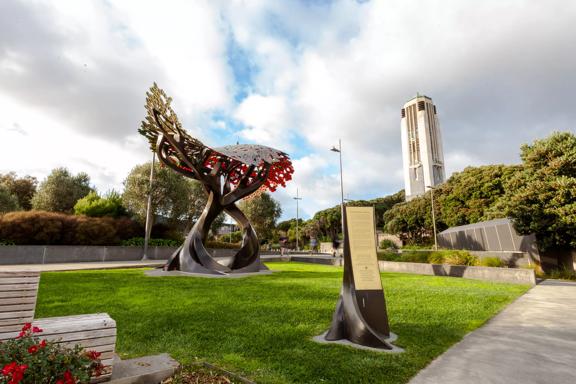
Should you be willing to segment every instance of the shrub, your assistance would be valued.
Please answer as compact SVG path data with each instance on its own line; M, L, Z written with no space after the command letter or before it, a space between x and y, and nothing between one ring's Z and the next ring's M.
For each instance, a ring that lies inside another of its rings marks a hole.
M77 345L73 348L68 348L56 343L40 339L37 334L43 331L27 322L17 338L0 343L0 382L12 384L45 384L52 383L61 384L89 383L92 375L99 376L104 367L99 359L100 353L93 351L82 351L81 347Z
M458 250L456 251L442 251L448 253L444 257L444 263L454 265L462 265L473 266L478 263L478 258L472 255L467 251Z
M384 239L380 242L379 247L381 249L396 249L398 248L394 242L388 239Z
M240 243L233 243L218 241L208 241L206 245L207 248L222 249L238 249L242 246L241 245Z
M505 267L506 263L501 260L500 258L496 257L486 257L479 260L477 265L481 266L492 267Z
M138 224L129 219L95 218L80 216L69 215L61 213L40 211L24 211L8 213L0 217L0 239L5 242L9 242L20 245L112 245L119 244L122 239L135 236L139 228Z
M443 264L445 261L445 254L442 252L430 252L430 253L428 257L428 263L435 264Z
M91 192L86 196L78 200L74 206L74 213L77 215L83 215L93 217L101 217L105 216L114 217L118 217L126 215L126 210L122 204L122 200L121 195L114 191L110 191L106 196L101 197L95 192Z
M547 272L545 275L546 278L554 279L571 280L576 280L576 272L568 269L566 268L561 268L559 269L553 269Z
M426 263L428 262L428 258L429 252L402 252L399 261L408 262L422 263Z
M225 234L218 236L218 240L222 242L227 242L238 243L242 241L242 232L240 231L235 231L229 234Z
M182 245L182 241L179 241L171 239L166 239L151 238L149 241L149 246L159 246L174 247L178 247ZM137 246L142 247L144 246L145 238L141 237L134 237L127 240L122 241L120 245L127 246Z
M401 254L395 252L383 251L379 251L381 252L377 252L377 255L379 260L390 261L401 261L400 258L401 258Z

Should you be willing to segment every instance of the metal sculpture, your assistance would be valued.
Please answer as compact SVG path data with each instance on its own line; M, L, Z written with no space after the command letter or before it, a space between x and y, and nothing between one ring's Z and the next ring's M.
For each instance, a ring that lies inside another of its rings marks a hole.
M155 83L147 93L146 104L147 115L138 131L148 139L150 146L164 165L185 176L200 181L203 185L208 196L207 206L187 236L185 242L171 257L163 270L176 270L193 273L220 274L247 272L256 272L265 268L260 262L258 237L248 219L235 203L240 200L260 191L269 190L274 192L279 185L284 186L291 178L293 167L287 154L275 149L258 145L236 145L217 148L210 148L188 134L182 127L170 104L172 100ZM210 225L221 212L226 212L239 224L243 232L242 246L227 266L219 263L212 257L205 247Z

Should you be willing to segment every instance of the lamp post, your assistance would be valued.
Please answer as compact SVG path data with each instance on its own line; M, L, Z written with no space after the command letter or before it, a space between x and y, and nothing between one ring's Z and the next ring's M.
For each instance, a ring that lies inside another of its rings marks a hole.
M296 197L293 197L294 200L296 200L296 250L298 253L299 249L299 226L298 228L299 222L299 200L303 200L302 199L298 194L298 188L297 190Z
M341 146L341 139L339 139L339 145L337 149L334 145L330 150L331 151L339 153L340 167L340 173L341 195L341 215L342 233L343 238L345 235L344 212L344 208L345 204L344 200L343 181L342 157Z
M436 231L437 233L436 226L435 216L434 201L434 190L437 188L430 186L426 186L426 188L429 188L431 192L431 213L433 224L434 244L434 250L438 250Z
M155 156L155 152L153 150L153 155L151 168L149 182L149 188L147 204L146 215L145 233L144 248L144 252L142 260L146 260L149 259L147 254L148 250L148 246L150 237L152 221L151 214L152 214L151 210L152 202L152 191L154 175Z

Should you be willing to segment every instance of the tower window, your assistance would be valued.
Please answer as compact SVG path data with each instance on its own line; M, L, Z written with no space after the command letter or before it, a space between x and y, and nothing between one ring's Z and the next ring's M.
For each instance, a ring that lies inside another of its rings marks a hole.
M434 114L437 114L437 110L435 105L433 106Z
M423 101L419 101L418 104L418 111L424 111L425 109L425 102Z
M406 112L404 108L402 108L401 111L401 117L404 118L406 117Z

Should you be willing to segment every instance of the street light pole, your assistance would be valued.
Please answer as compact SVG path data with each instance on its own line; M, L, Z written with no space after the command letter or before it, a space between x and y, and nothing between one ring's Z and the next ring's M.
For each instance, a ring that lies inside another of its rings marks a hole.
M342 154L341 145L341 139L339 139L339 145L337 149L334 145L330 150L339 153L340 171L341 196L341 217L342 231L342 235L344 238L345 234L344 213L345 205L344 199L343 180Z
M151 168L149 182L149 188L147 204L146 217L145 232L144 249L144 253L142 259L145 260L149 259L147 254L148 252L148 246L150 237L152 221L151 213L152 199L152 191L154 175L155 157L155 153L153 150L153 155Z
M431 213L433 224L434 244L434 249L437 250L438 248L437 240L437 236L436 233L437 233L435 217L434 200L434 190L437 188L430 186L425 186L430 189L431 193Z
M296 200L296 250L298 253L299 249L299 226L298 228L299 222L299 200L301 200L303 199L299 197L298 192L298 187L297 190L296 197L294 197L292 198Z

